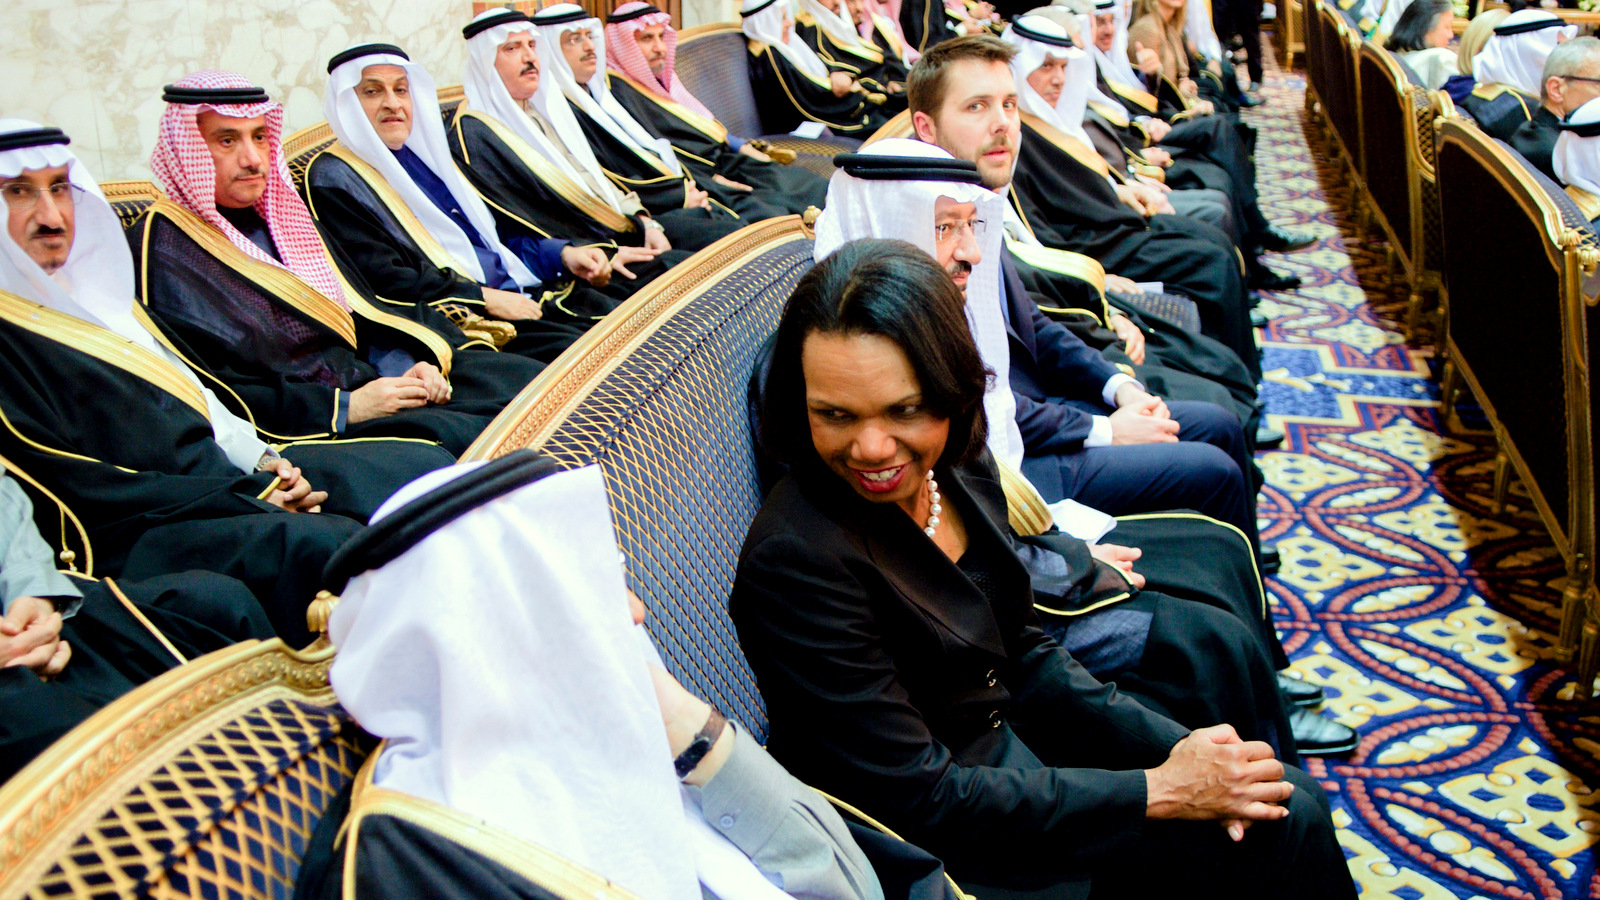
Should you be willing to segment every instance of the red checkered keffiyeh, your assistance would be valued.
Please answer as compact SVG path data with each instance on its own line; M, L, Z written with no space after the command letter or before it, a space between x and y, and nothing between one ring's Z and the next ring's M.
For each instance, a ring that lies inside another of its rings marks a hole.
M220 230L237 247L255 260L288 269L322 294L349 308L308 209L293 187L282 149L283 106L272 100L260 103L230 104L189 104L169 103L160 120L158 138L151 157L151 168L170 198ZM248 239L216 210L216 167L196 121L200 113L208 109L235 118L266 117L269 151L267 188L254 207L267 224L282 261L276 260ZM176 88L252 88L248 80L236 73L210 70L194 73L175 83Z
M675 74L675 62L677 35L670 23L670 15L662 12L643 16L619 23L605 25L606 55L607 67L615 70L648 88L660 96L667 97L709 118L716 118L682 83ZM657 25L664 25L664 39L666 50L665 69L660 79L652 72L634 38L637 31ZM639 0L632 0L614 9L613 14L623 14L651 5Z

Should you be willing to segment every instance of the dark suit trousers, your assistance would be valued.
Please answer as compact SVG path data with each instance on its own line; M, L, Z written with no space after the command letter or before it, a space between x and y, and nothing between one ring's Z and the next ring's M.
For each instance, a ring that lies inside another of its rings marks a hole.
M1236 526L1249 538L1253 547L1259 545L1254 512L1254 499L1246 475L1250 463L1237 417L1213 404L1173 401L1167 405L1180 425L1179 442L1087 448L1074 453L1024 458L1022 470L1049 503L1069 498L1116 516L1172 509L1192 509Z

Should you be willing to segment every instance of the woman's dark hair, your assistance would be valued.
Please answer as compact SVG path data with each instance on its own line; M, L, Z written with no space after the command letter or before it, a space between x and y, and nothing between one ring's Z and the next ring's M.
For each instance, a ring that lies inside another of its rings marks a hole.
M1454 9L1451 0L1414 0L1401 14L1392 33L1385 43L1385 49L1397 53L1427 49L1426 36L1437 24L1440 16Z
M982 399L992 373L986 369L973 340L966 317L964 295L934 259L914 245L902 241L860 240L845 244L806 274L791 294L779 324L761 403L761 444L781 462L800 469L822 466L811 437L802 356L805 340L812 334L881 336L893 342L907 355L920 386L924 406L935 416L950 419L950 434L938 464L942 468L967 462L982 452L988 435Z

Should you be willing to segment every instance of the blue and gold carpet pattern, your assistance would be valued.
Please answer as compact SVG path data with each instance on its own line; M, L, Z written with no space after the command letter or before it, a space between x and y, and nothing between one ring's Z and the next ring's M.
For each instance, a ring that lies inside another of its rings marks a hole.
M1357 238L1345 174L1327 160L1304 106L1304 75L1272 70L1264 94L1269 102L1246 115L1259 128L1258 182L1267 216L1279 225L1311 230L1320 240L1309 250L1268 257L1269 264L1306 280L1300 291L1267 295L1264 370L1269 419L1289 434L1282 450L1259 455L1267 482L1260 507L1262 538L1281 548L1284 569L1268 581L1277 621L1295 672L1326 687L1326 713L1362 730L1362 745L1349 757L1310 760L1309 769L1328 788L1350 869L1364 899L1600 897L1594 853L1600 822L1592 786L1600 784L1600 706L1574 707L1572 677L1551 660L1565 570L1527 496L1514 481L1504 510L1493 504L1494 441L1469 409L1446 426L1432 352L1404 342L1397 324L1406 292L1387 272L1382 242Z

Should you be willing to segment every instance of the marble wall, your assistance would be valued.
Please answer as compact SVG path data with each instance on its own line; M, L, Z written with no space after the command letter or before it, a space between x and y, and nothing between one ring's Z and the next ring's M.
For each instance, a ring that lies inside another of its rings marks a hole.
M9 34L0 61L0 116L30 119L63 128L73 139L72 147L101 180L150 178L147 160L162 109L161 86L198 69L219 68L241 72L286 104L286 127L292 131L321 121L326 60L351 44L375 39L399 44L432 72L440 85L459 83L466 50L459 30L472 15L472 0L75 0L4 0ZM733 0L683 0L686 25L732 18Z

